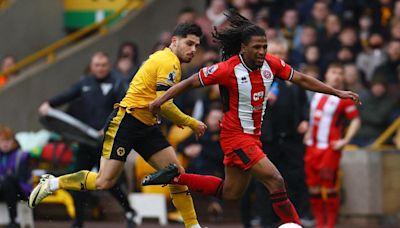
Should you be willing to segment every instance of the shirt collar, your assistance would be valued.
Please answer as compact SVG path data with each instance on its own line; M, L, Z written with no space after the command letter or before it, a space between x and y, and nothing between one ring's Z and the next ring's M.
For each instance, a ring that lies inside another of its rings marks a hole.
M253 71L250 67L248 67L244 61L242 54L239 54L239 57L240 61L245 68L250 72Z

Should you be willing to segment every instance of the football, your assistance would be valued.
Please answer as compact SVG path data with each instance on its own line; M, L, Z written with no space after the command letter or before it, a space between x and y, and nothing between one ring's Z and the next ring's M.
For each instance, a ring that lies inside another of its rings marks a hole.
M286 223L281 225L277 228L300 228L303 227L295 223Z

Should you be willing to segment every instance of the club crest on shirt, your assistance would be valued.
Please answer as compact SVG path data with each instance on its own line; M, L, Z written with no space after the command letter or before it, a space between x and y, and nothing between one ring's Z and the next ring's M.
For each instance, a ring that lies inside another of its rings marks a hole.
M168 74L167 81L171 83L175 83L176 75L176 73L174 69L173 71Z
M281 64L284 68L286 64L283 60L282 60L280 60L281 62Z
M207 67L203 68L203 72L205 77L206 77L210 74L214 73L218 68L218 65L214 64L216 65L214 65Z
M266 80L268 80L272 78L272 72L268 70L263 70L261 73L263 78Z

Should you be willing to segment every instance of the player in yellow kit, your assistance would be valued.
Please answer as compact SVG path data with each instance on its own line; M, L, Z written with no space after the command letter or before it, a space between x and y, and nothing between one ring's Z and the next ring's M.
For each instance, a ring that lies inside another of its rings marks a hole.
M155 98L162 95L169 88L181 80L181 63L186 63L191 61L199 44L202 33L201 29L195 24L178 24L173 34L170 46L151 55L139 70L133 79L126 95L109 117L104 132L102 155L99 173L83 170L78 172L57 177L47 174L42 177L39 184L32 192L29 199L29 205L32 209L45 198L58 189L63 189L79 191L84 190L102 190L111 188L116 182L123 169L124 163L129 152L133 148L150 164L157 169L164 168L171 163L179 164L174 150L169 144L161 132L156 119L147 107ZM196 228L201 227L198 223L192 199L186 186L169 185L170 190L174 205L179 211L184 219L185 227ZM161 114L176 124L190 127L196 135L201 136L206 128L205 124L181 112L171 100L161 107ZM184 172L183 168L179 168Z

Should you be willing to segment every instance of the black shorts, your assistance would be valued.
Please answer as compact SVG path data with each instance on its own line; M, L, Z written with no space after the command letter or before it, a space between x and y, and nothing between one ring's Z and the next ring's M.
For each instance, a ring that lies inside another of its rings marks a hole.
M126 112L124 108L117 108L112 112L107 121L104 136L102 154L105 159L113 159L122 161L126 161L126 158L132 148L142 156L147 161L152 155L161 150L170 146L161 131L158 125L148 126Z

